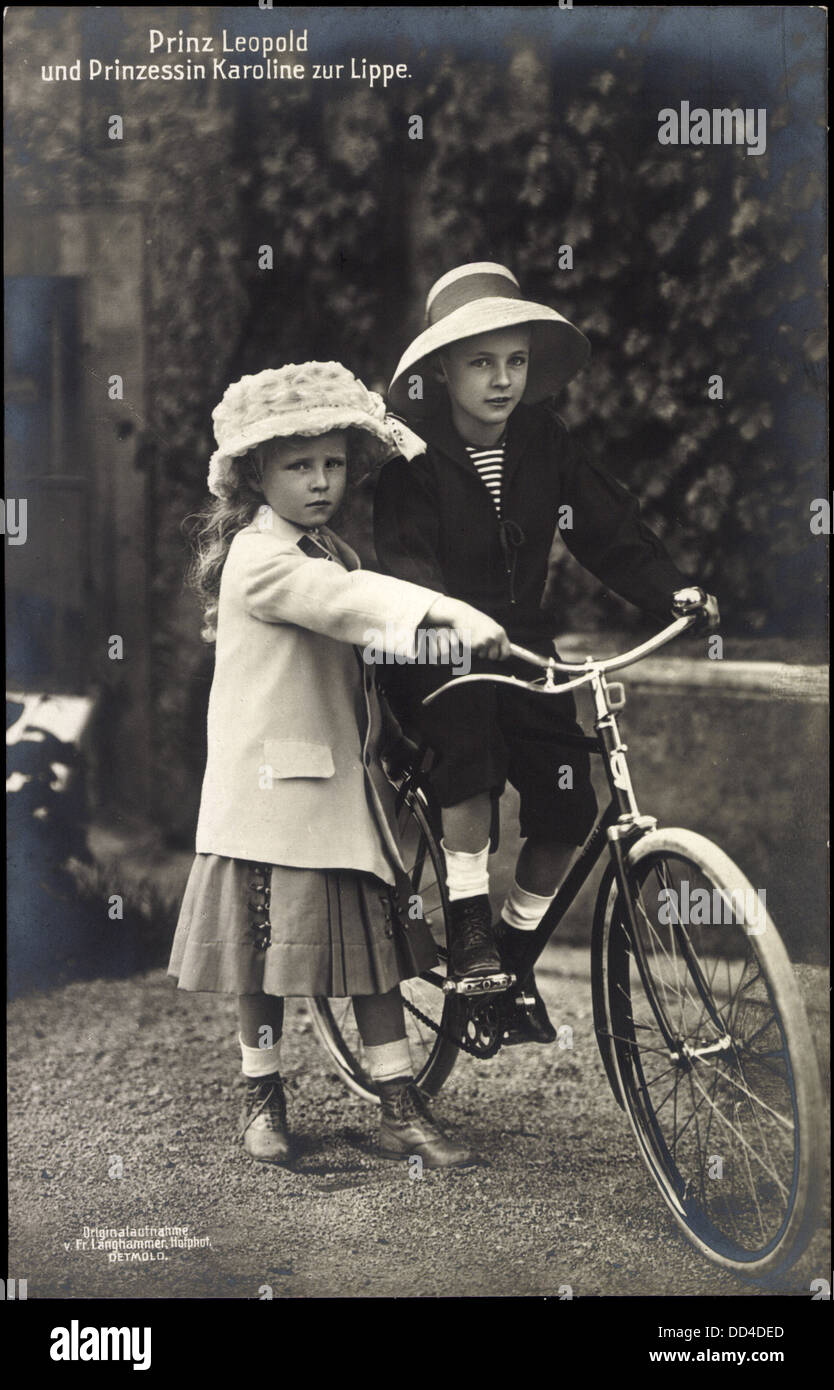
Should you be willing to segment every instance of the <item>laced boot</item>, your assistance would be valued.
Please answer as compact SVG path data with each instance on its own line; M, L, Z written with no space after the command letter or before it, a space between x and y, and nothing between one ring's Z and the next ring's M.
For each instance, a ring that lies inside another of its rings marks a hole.
M243 1139L246 1152L257 1161L267 1163L287 1163L291 1155L291 1145L286 1123L286 1104L281 1076L277 1072L264 1078L246 1078L246 1094L241 1115L239 1138Z
M457 979L481 978L501 973L502 965L493 935L489 897L485 894L453 900L450 904L449 941L450 949L449 974Z
M430 1169L454 1166L469 1166L478 1162L477 1156L469 1149L446 1138L436 1125L425 1099L411 1077L405 1077L379 1083L381 1102L381 1120L379 1134L379 1156L392 1159L420 1156L425 1167Z
M533 1004L529 1007L514 1003L509 1014L507 1029L503 1039L505 1046L531 1042L545 1044L555 1042L557 1034L551 1023L544 1003L537 988L533 971L522 979L519 963L526 944L523 938L525 934L509 927L500 919L495 929L504 968L516 975L518 983L512 995L524 994L533 999Z

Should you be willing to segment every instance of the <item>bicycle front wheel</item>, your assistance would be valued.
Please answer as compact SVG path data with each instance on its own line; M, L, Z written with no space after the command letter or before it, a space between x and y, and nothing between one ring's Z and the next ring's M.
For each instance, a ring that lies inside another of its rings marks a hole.
M780 1272L800 1254L813 1230L820 1182L822 1139L822 1093L814 1044L792 966L762 900L735 864L706 838L682 829L645 834L628 854L631 898L637 925L635 939L618 882L609 878L603 912L602 963L606 1017L603 1037L642 1156L673 1215L689 1240L716 1264L756 1280Z
M445 864L442 851L432 830L427 798L417 785L408 785L404 790L398 821L402 854L411 887L410 911L419 912L429 927L437 947L439 963L432 971L401 983L407 1037L415 1081L427 1095L436 1095L454 1066L459 1050L453 1039L461 1033L461 1004L456 996L442 994L448 959L447 929L448 905L445 884ZM378 1103L378 1091L367 1070L364 1047L356 1025L351 999L318 997L310 1000L311 1016L319 1038L345 1084L356 1093Z

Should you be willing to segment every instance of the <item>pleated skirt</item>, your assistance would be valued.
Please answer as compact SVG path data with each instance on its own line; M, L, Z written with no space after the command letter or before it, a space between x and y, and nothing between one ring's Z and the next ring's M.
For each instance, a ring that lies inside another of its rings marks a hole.
M410 885L404 874L398 873L395 889L369 873L338 869L311 869L259 864L208 854L197 854L185 889L168 968L180 988L197 992L266 993L271 995L344 997L385 993L437 963L436 945L424 920L408 916Z

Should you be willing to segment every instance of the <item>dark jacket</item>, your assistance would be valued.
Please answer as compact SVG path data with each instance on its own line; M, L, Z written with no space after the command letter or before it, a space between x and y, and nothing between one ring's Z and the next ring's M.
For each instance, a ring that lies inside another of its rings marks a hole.
M675 567L659 539L641 520L638 500L621 484L579 451L563 421L549 404L518 406L508 420L502 489L502 521L451 420L450 412L413 426L428 443L427 453L407 462L398 458L385 465L379 477L374 502L374 539L380 568L387 573L463 599L500 622L513 640L523 644L553 637L554 618L541 610L550 552L562 507L572 508L560 517L573 523L559 532L576 559L609 588L660 620L669 619L673 592L692 582Z

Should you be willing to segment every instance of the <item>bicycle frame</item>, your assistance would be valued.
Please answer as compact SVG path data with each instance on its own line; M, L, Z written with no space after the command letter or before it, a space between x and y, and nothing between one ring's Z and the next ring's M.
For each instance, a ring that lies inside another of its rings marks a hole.
M522 976L528 975L608 845L629 920L627 924L644 987L654 997L631 899L627 854L635 840L656 827L656 818L640 815L626 759L627 745L622 742L616 715L625 707L625 692L620 682L608 683L607 673L632 665L694 626L695 616L681 617L639 647L608 660L564 664L511 644L511 655L546 671L543 680L529 683L517 678L478 673L455 678L427 696L423 703L428 705L442 693L476 681L504 684L547 697L555 697L586 684L590 686L594 702L596 737L562 734L557 740L562 746L579 748L602 757L612 798L597 818L576 859L539 926L530 935L530 941L518 965ZM658 1022L671 1049L675 1041L667 1026L663 1009L657 1008ZM570 679L559 684L553 679L556 671L567 673Z

